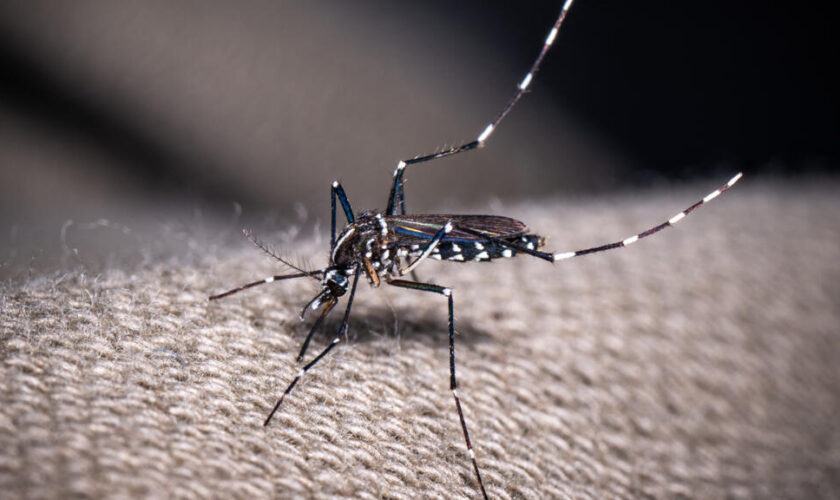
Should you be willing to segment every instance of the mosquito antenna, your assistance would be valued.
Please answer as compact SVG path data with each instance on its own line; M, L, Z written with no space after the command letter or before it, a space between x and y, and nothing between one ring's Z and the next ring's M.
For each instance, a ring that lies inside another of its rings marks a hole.
M272 257L288 267L317 280L319 279L313 276L311 271L306 270L302 266L294 264L287 259L279 255L271 248L253 235L253 233L250 229L244 228L243 233L252 243L268 255Z

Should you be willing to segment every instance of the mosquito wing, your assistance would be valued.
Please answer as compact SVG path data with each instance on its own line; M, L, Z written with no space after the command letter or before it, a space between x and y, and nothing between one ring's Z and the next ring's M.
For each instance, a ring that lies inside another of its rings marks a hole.
M490 237L506 239L526 234L528 229L524 223L508 217L484 215L457 215L437 214L431 215L419 214L386 216L385 221L400 237L400 244L412 244L415 240L418 244L433 238L447 222L451 221L454 227L452 231L445 236L442 241L469 242L482 241L482 237L460 230L460 228L483 233Z

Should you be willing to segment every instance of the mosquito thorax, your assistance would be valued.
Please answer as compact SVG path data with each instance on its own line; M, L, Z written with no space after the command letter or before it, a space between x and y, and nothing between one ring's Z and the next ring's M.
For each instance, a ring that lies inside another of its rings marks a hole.
M355 221L345 227L336 240L332 255L333 264L350 268L364 257L373 262L379 262L389 243L393 238L387 223L381 213L374 211L366 211L357 217Z

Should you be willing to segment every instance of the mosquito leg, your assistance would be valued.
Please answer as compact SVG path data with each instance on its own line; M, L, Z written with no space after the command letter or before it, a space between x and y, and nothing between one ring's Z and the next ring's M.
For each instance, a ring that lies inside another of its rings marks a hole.
M452 230L452 226L451 221L448 221L436 234L430 241L423 253L412 263L404 269L398 270L401 276L413 271L418 265L430 255L439 244L443 237Z
M360 274L360 267L356 264L353 281L347 305L342 323L336 336L326 348L311 361L301 369L290 384L289 384L264 422L264 426L267 426L287 395L288 395L304 374L329 353L344 336L349 322L349 318L352 305Z
M518 85L513 95L504 107L488 125L482 131L475 140L430 154L419 156L411 159L403 160L398 163L393 175L393 182L385 215L396 215L398 210L397 205L403 206L404 202L403 173L408 166L441 158L482 147L496 128L526 92L550 47L554 42L573 0L566 0L564 5L553 26L545 40L539 54L532 64L528 72ZM404 209L399 209L404 213Z
M480 489L484 498L488 498L480 473L475 454L469 435L461 403L456 388L455 359L454 332L454 303L451 289L446 287L430 284L414 282L403 280L389 280L388 284L398 287L441 294L448 298L449 354L450 376L450 389L454 398L466 445Z
M402 267L408 268L411 263L410 256L406 255L401 259L400 259L397 265L397 274L404 275L400 271ZM411 275L412 281L419 282L423 282L423 280L419 279L418 275L415 270L410 270L407 274Z
M298 363L302 360L307 350L311 340L316 330L338 302L335 298L327 303L326 307L322 311L318 318L312 326L302 346L299 354L297 358Z
M399 205L402 215L406 215L406 210L404 202L404 183L400 183L399 201ZM413 281L418 282L422 282L415 270L412 269L410 272L410 275Z
M354 215L344 190L338 181L334 181L331 188L331 230L330 251L331 255L335 247L336 227L336 198L338 198L340 202L348 223L354 222Z
M282 280L310 276L324 271L324 269L310 273L299 273L288 275L278 275L270 276L266 278L243 285L219 294L210 296L208 300L215 300L220 299L247 289L249 288Z
M399 199L398 204L400 208L402 215L406 215L406 210L404 200L404 183L401 183L400 186ZM410 275L413 281L418 282L422 282L415 270L411 270Z
M623 240L595 247L580 250L557 253L553 254L553 261L562 260L578 256L624 247L636 242L640 239L649 236L675 224L695 210L718 196L722 193L730 188L742 177L742 173L738 173L724 185L707 195L702 199L672 217L668 220L658 225Z
M483 232L459 226L455 226L457 230L475 235L500 245L515 249L519 252L526 253L550 262L554 262L574 257L628 246L642 238L649 236L675 224L701 206L715 198L730 188L742 177L742 173L738 173L724 185L710 193L701 200L695 203L664 222L632 236L616 242L580 250L557 253L542 252L519 243L490 236Z

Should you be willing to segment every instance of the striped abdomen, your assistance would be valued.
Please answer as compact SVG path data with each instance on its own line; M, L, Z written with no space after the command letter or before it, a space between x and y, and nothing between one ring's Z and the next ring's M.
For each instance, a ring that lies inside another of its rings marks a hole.
M442 241L433 251L430 257L439 260L459 262L475 262L488 261L499 258L509 258L517 255L517 249L487 240L464 241ZM535 250L543 246L545 242L543 237L533 234L524 235L505 239L511 243ZM427 245L419 244L414 244L402 249L398 252L403 254L407 251L408 256L417 258L425 249Z

